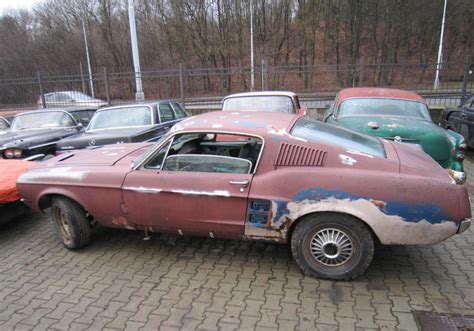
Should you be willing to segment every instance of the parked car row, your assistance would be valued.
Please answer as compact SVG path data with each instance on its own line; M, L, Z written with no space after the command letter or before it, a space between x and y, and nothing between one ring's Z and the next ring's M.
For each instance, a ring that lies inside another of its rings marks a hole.
M188 116L178 103L167 101L155 101L136 104L132 104L101 108L81 107L71 107L63 109L54 108L21 113L15 116L7 132L0 136L0 154L5 159L21 159L35 157L39 158L55 156L59 152L117 143L151 141L156 141L168 131L170 127Z
M78 249L90 243L93 225L149 232L164 232L188 235L288 243L297 264L308 274L329 279L353 279L364 273L371 263L376 242L389 245L433 244L465 231L471 224L470 203L462 167L464 140L461 135L440 128L432 123L426 104L420 97L408 92L383 89L351 89L340 92L333 107L327 110L324 123L306 117L296 94L285 92L241 94L224 98L223 112L212 112L188 118L180 105L169 102L150 102L98 109L85 130L80 129L54 144L60 148L60 155L41 162L17 178L17 189L26 204L36 211L51 210L52 221L64 246L70 249ZM41 131L52 126L45 119L34 121ZM62 120L72 125L66 128L80 127L72 115ZM55 112L68 115L66 111L46 110L33 114ZM24 122L15 117L12 128ZM64 128L58 113L58 123Z

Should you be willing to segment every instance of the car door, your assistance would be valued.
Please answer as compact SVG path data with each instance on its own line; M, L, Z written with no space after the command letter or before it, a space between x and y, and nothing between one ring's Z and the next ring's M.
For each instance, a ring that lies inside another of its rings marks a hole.
M163 144L148 161L127 175L123 185L123 196L128 215L137 223L157 231L174 232L180 234L195 234L228 238L240 238L243 234L247 209L247 202L249 190L253 176L253 171L242 172L240 167L250 161L238 157L234 158L218 155L197 154L189 145L189 141L185 144L179 140L184 136L175 136ZM180 162L185 165L184 158L193 159L199 161L198 168L180 168L175 165ZM219 172L202 170L202 166L212 168L219 168ZM178 151L173 147L182 145ZM223 144L215 139L216 144ZM232 145L236 143L230 139Z

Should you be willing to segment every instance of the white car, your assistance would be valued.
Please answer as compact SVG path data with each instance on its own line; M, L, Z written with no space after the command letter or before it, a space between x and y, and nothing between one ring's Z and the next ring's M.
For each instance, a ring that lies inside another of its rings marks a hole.
M38 99L38 106L41 108L53 107L76 106L85 106L100 107L108 105L104 100L97 99L78 91L59 91L55 92L44 94L44 100L46 104L46 107L43 107L43 101L41 95Z
M298 97L294 92L282 91L260 91L258 92L251 92L234 94L226 96L223 100L222 109L224 111L260 111L277 112L293 114L305 115L306 111L305 107L301 106Z

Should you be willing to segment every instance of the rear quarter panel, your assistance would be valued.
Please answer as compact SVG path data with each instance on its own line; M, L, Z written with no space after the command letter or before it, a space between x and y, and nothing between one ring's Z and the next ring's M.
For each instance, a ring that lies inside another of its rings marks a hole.
M466 191L464 187L453 184L447 175L436 178L427 177L426 174L400 174L398 158L385 142L388 158L373 157L338 148L329 148L323 145L311 144L316 148L327 148L327 160L323 166L277 166L273 164L277 150L266 150L263 156L261 168L253 178L250 194L250 204L255 201L268 201L270 205L265 224L254 224L250 219L252 212L251 204L245 227L246 238L272 240L283 242L287 241L290 233L299 220L306 215L323 212L335 212L349 214L366 223L383 244L427 244L439 242L456 233L460 219L470 217L470 209L466 207L465 198ZM434 161L427 159L433 166L439 167Z

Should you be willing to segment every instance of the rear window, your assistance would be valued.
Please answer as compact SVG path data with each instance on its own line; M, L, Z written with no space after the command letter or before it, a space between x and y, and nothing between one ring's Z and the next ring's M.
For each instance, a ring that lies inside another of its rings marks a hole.
M295 113L293 103L291 98L286 96L243 96L241 97L230 97L224 100L223 106L222 110L227 111L263 111L274 112L291 113Z
M344 148L357 151L379 157L385 157L385 152L382 144L379 139L373 137L348 130L313 120L306 118L300 118L295 124L291 131L293 136L313 141Z

